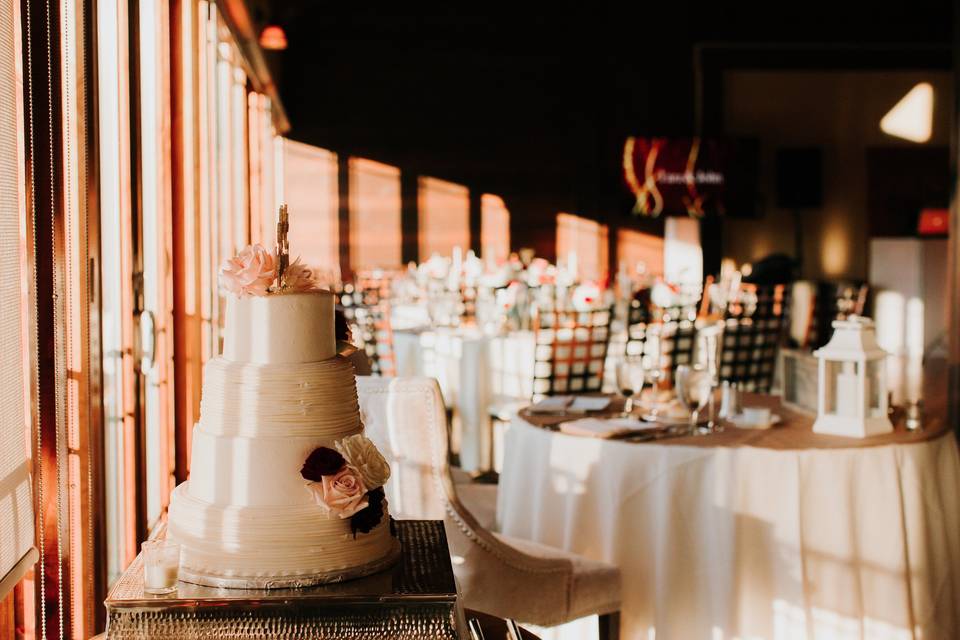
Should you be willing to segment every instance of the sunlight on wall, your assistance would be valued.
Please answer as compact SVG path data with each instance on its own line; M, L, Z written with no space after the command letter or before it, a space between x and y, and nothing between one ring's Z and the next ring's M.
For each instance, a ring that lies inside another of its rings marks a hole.
M821 237L821 270L824 275L830 277L838 277L846 274L850 265L849 247L850 239L846 228L843 223L835 220L824 227Z
M402 239L401 212L402 203L399 168L363 158L349 158L349 174L350 260L352 270L379 268L397 268L402 264L401 243Z
M482 194L481 199L481 256L484 260L495 264L505 261L509 254L510 248L510 213L502 199L498 196L491 194Z
M430 177L420 177L418 183L419 247L420 260L425 261L435 254L446 256L452 255L454 247L460 247L462 251L470 246L469 212L469 191L467 187L457 184Z
M606 278L609 260L608 243L608 227L590 219L566 213L558 213L557 218L556 250L558 264L563 263L576 272L578 280L601 280Z
M700 235L699 220L687 217L668 217L665 222L664 242L664 278L671 283L685 283L700 285L703 281L703 262Z
M289 242L291 258L300 257L303 262L319 272L324 281L339 274L339 223L338 160L337 155L331 151L290 140L284 140L284 197L289 208L290 224ZM272 223L273 234L265 234L265 246L271 246L275 233L275 214Z

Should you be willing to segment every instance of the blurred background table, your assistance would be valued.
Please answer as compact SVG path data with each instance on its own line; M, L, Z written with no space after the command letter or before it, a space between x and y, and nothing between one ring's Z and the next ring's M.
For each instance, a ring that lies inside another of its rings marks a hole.
M532 331L518 331L490 336L475 328L444 328L428 330L398 330L393 333L398 376L426 376L436 378L440 384L446 404L453 414L453 448L459 455L460 466L467 471L490 469L490 407L499 395L518 395L530 397L532 393L534 358L534 335Z

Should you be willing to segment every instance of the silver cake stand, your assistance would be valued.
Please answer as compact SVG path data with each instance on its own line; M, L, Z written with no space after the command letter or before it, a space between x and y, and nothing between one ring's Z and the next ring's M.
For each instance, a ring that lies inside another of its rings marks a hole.
M121 640L227 638L231 640L302 639L410 640L463 639L466 633L442 521L396 521L396 532L400 547L395 563L383 571L357 579L302 588L244 589L204 586L180 581L176 592L161 597L144 593L142 559L138 557L112 588L105 603L107 610L107 638Z

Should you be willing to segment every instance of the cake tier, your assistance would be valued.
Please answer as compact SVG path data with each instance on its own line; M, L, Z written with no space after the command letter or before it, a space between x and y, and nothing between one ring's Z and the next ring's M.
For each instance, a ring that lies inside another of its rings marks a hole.
M349 520L329 515L316 504L278 507L220 507L190 496L189 481L174 489L169 510L168 538L181 544L181 571L188 580L218 586L302 586L352 577L383 568L396 551L396 544L390 533L386 502L382 522L368 533L351 533Z
M328 291L312 291L305 293L288 293L245 297L227 296L223 350L222 357L233 362L276 363L296 363L320 361L331 358L337 353L334 320L334 295Z
M221 357L213 358L205 365L200 423L203 431L210 434L254 436L313 436L327 441L358 433L361 428L355 378L352 363L338 356L324 361L294 364L264 364L232 362Z
M251 437L210 434L197 425L193 430L192 449L192 460L189 495L199 500L216 505L251 506L266 506L314 504L314 497L299 472L311 452L322 445L333 448L335 440L341 437L321 438L314 436L295 436Z

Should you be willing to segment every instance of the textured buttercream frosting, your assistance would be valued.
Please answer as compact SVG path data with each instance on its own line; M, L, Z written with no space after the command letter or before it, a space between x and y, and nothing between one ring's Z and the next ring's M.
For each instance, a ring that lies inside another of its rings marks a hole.
M385 500L382 522L367 533L352 533L349 518L342 519L319 504L300 471L307 458L318 447L333 448L339 440L363 432L352 365L335 352L332 294L320 292L229 298L223 355L210 360L205 366L200 419L193 430L190 480L174 489L169 510L169 536L182 544L182 568L187 579L220 586L304 584L352 575L392 556L396 544L389 531Z
M388 554L393 546L386 510L381 522L368 533L355 535L351 532L349 520L329 515L315 505L256 507L216 506L192 497L188 481L176 488L170 505L168 536L182 544L181 566L188 572L216 577L285 578L321 574L367 564Z
M213 434L242 435L316 436L320 438L339 438L357 433L362 429L353 366L344 358L338 356L323 361L291 364L265 364L232 362L221 357L210 360L205 366L200 423L204 431Z

